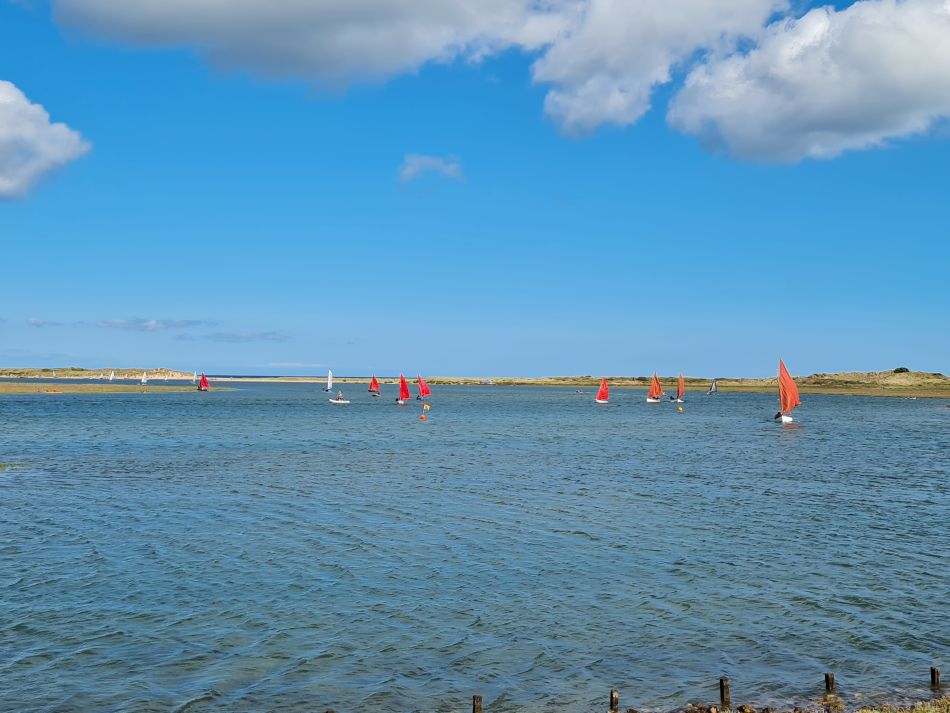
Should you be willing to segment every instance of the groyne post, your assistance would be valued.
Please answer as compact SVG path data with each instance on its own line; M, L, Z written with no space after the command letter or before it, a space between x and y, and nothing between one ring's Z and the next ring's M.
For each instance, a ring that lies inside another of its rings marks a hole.
M610 713L619 713L619 692L615 689L611 689L610 694L609 705L609 709Z
M932 688L940 688L940 669L936 667L930 667L930 679Z
M720 701L723 708L727 709L731 708L730 682L728 677L721 677L719 681L720 695Z
M827 693L832 694L835 692L835 674L832 672L826 672L824 675L825 689Z
M482 713L482 695L474 695L472 702L472 713Z

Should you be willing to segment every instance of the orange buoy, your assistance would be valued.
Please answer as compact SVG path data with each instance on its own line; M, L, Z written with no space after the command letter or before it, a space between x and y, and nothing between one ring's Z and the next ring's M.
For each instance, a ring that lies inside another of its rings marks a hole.
M426 416L425 414L421 414L419 418L420 418L421 421L426 421Z

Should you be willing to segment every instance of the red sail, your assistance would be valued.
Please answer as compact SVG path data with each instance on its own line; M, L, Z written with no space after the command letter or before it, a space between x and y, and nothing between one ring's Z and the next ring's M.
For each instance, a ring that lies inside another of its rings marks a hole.
M799 393L796 384L787 370L782 360L780 358L778 379L779 389L780 409L783 414L790 414L794 408L800 405Z
M210 386L206 376L203 372L200 377L199 384L199 390L206 391L210 390Z
M410 393L408 385L404 376L401 373L400 378L400 388L399 399L401 400L410 399Z
M609 390L607 382L605 378L602 378L601 384L596 396L596 401L602 401L606 402L609 398Z
M373 374L368 390L370 392L380 392L380 387L377 378Z
M648 395L650 399L658 398L664 394L658 378L655 371L652 377L651 386Z
M685 382L682 373L680 373L678 382L677 391L677 399L682 400L685 393Z
M425 381L421 376L422 375L417 375L417 381L419 396L421 398L425 398L432 393Z

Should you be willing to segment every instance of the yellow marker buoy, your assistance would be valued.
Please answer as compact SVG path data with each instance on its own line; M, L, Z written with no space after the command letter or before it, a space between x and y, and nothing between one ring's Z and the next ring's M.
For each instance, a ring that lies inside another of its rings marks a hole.
M429 404L425 404L424 407L424 411L428 411L430 410L430 406Z
M677 410L679 413L683 413L683 407L678 407Z

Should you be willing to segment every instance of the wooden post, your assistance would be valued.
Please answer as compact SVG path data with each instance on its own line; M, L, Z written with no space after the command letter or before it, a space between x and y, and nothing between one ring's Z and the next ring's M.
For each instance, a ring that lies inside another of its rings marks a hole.
M939 668L935 667L931 667L930 672L931 688L940 688L940 672Z
M827 693L832 694L835 692L835 674L832 672L828 672L824 674L825 689Z
M720 698L721 704L724 709L731 708L730 683L728 677L721 677L719 682L720 688Z
M474 695L472 703L472 713L482 713L482 695Z
M618 713L619 709L619 692L615 689L611 689L610 694L609 709L610 713Z

